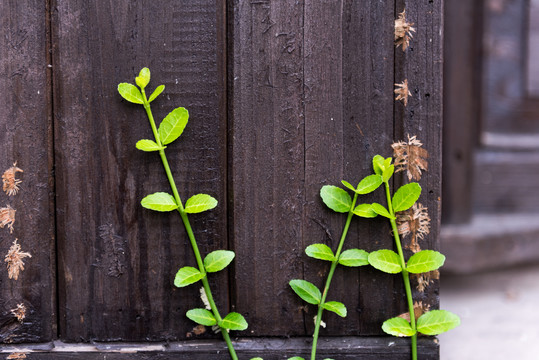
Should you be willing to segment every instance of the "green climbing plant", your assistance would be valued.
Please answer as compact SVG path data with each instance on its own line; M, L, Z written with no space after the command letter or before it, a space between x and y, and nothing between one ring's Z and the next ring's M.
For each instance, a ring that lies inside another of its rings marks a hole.
M167 146L179 138L182 134L188 122L189 114L186 108L179 107L171 111L157 126L152 113L150 105L165 89L164 85L158 86L147 99L145 90L150 81L150 72L149 68L143 68L135 79L136 86L129 83L122 83L118 85L118 91L123 98L132 103L143 105L147 115L154 139L142 139L136 143L136 148L145 152L155 152L159 154L169 183L172 194L165 192L159 192L148 195L142 199L141 204L144 208L160 212L177 211L184 225L196 260L196 267L190 266L184 266L177 271L173 284L179 288L201 282L202 284L206 308L191 309L185 314L188 318L197 323L206 326L218 326L227 345L231 358L235 360L238 359L229 334L229 330L244 330L249 326L241 313L231 312L222 318L213 298L208 279L208 274L223 270L232 262L235 256L234 251L224 250L216 250L202 257L189 221L188 214L200 213L215 208L219 201L207 194L198 194L191 196L183 205L165 152Z

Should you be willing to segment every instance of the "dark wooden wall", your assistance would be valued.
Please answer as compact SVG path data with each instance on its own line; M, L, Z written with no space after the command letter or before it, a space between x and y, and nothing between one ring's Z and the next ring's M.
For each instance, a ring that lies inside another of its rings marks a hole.
M24 170L22 192L12 199L19 216L13 236L2 230L0 248L4 253L15 234L32 256L19 282L8 281L3 271L0 335L4 342L44 342L57 339L67 342L112 341L136 342L184 340L191 337L194 324L183 315L192 307L201 306L197 286L179 289L172 285L177 268L195 263L186 235L177 214L152 213L138 205L143 195L169 189L156 154L138 152L133 144L151 133L142 107L123 102L115 89L119 82L132 81L142 66L152 69L151 88L165 83L165 93L151 105L158 120L174 108L182 105L190 111L190 121L181 139L166 149L183 200L200 191L218 198L219 206L211 212L190 217L202 252L231 248L238 254L231 270L209 277L220 308L244 313L251 327L235 337L300 337L312 334L314 309L306 306L286 285L291 278L304 278L321 285L328 268L320 262L305 257L303 250L308 245L320 241L336 247L345 218L325 208L319 197L320 187L345 179L353 183L372 173L371 160L375 154L391 155L391 143L411 134L422 140L430 154L428 171L421 181L424 190L420 201L428 207L432 221L431 234L420 246L438 249L441 178L441 137L442 1L348 1L213 1L115 1L51 0L48 5L6 0L1 6L4 25L0 35L3 83L1 147L5 154L0 162L6 168L16 161ZM368 269L337 269L330 296L345 303L349 310L346 320L327 313L328 326L321 335L383 336L380 325L388 317L405 311L401 279ZM387 222L382 219L370 220L354 219L346 246L371 250L393 246ZM407 52L394 48L394 21L404 8L417 31ZM19 298L33 308L23 326L10 322L10 310ZM394 100L394 84L408 79L412 94L407 107ZM417 299L436 307L438 303L438 283L434 283L425 294L417 294ZM430 340L424 344L424 353L436 359L436 344ZM385 202L380 191L362 200ZM216 337L206 332L197 339ZM384 349L372 340L373 349ZM404 181L397 175L395 185Z

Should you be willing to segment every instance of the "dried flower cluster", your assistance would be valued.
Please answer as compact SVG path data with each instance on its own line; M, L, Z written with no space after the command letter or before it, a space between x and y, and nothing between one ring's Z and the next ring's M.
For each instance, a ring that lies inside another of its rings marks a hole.
M8 196L12 196L17 194L19 190L19 186L17 186L23 182L21 180L16 178L16 172L23 172L23 170L17 167L17 163L15 162L12 167L11 167L4 172L2 176L3 184L3 191L5 191Z
M406 78L402 83L398 84L399 83L393 84L397 87L394 91L397 96L396 96L395 100L397 101L402 100L403 103L405 107L407 106L408 102L408 97L412 96L411 91L410 93L408 85L408 81Z
M429 311L430 307L429 305L423 305L423 302L419 301L420 302L414 302L414 312L416 320L418 318L425 313ZM408 321L410 321L410 314L411 313L408 312L401 314L397 317L400 317Z
M8 205L5 206L7 207L0 208L0 228L5 228L3 227L7 225L7 226L12 234L13 231L13 225L15 221L15 216L16 210L15 210Z
M20 323L24 323L23 322L26 316L26 308L24 304L22 303L21 303L17 305L17 308L13 309L11 309L11 313L15 316Z
M17 243L17 239L15 239L6 256L5 257L5 261L7 264L8 274L10 279L18 280L18 278L20 271L24 270L24 264L23 259L26 257L31 257L31 254L26 252L21 252L21 246Z
M435 270L427 273L417 274L413 274L412 277L416 280L417 284L416 289L421 293L422 293L426 290L427 286L435 280L438 280L440 276L439 270Z
M409 210L397 213L397 227L399 234L405 237L411 234L411 240L408 248L415 253L419 252L421 249L417 240L422 239L430 233L430 224L431 220L428 214L428 209L419 203L415 203Z
M401 45L404 52L409 46L410 40L413 37L412 32L415 32L415 28L411 27L415 24L406 22L406 14L404 9L399 15L398 19L395 20L395 32L394 36L395 44L397 48Z
M423 145L420 141L416 139L416 136L410 137L408 134L408 142L402 141L392 144L392 147L394 151L395 163L394 161L396 172L402 171L406 171L409 180L420 180L423 171L428 170L428 161L427 163L428 154L427 150L421 147Z

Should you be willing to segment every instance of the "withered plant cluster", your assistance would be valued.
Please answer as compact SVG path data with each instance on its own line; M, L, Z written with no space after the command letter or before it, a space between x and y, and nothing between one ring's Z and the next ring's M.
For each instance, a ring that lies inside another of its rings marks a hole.
M410 41L413 37L412 32L415 32L414 23L409 23L406 19L406 10L403 10L395 21L394 37L395 45L397 48L402 45L403 53L410 45ZM408 80L406 79L399 83L395 83L396 88L394 91L396 95L395 101L401 101L405 107L408 105L408 98L412 96L411 92L409 91L409 87Z

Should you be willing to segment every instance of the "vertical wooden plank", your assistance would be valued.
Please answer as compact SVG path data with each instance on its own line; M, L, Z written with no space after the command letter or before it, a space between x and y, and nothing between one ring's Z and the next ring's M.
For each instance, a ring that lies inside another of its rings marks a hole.
M364 177L373 173L372 160L374 155L390 156L393 137L393 112L394 54L393 35L394 2L365 1L345 1L343 31L343 101L344 117L343 121L345 174L346 179L355 185ZM381 325L388 315L395 313L394 286L400 284L400 279L380 272L370 267L363 267L358 269L341 269L344 273L339 288L350 304L349 315L355 315L346 326L363 335L371 335L382 334ZM347 243L348 249L354 247L372 251L384 248L393 248L389 222L382 218L366 219L355 217L349 232ZM381 188L375 192L358 198L358 203L386 203L385 191ZM360 274L355 279L355 291L345 291L350 278L355 274Z
M170 190L158 157L151 153L141 153L133 147L137 140L150 137L151 133L143 108L122 101L116 90L118 82L132 81L143 66L149 66L153 74L150 89L165 83L166 91L152 105L156 119L161 119L175 107L184 106L190 111L190 122L180 140L168 146L167 155L183 199L203 191L219 199L220 206L214 211L192 217L192 225L203 253L227 247L226 222L226 115L219 113L224 101L223 53L218 41L217 19L222 17L223 8L211 0L152 2L111 1L101 0L93 2L57 0L54 9L54 80L56 157L59 260L60 336L67 341L110 340L142 341L180 339L191 336L190 332L195 325L184 316L188 309L202 306L197 285L180 289L173 287L174 275L179 267L196 264L178 213L161 214L142 209L139 202L148 193ZM223 312L228 310L227 276L224 272L210 278L216 300Z
M443 34L443 1L439 0L412 1L406 0L397 0L397 12L401 13L405 8L407 20L414 23L416 30L410 43L410 47L404 53L400 48L395 51L396 67L395 74L397 83L408 78L409 88L412 94L408 101L408 106L404 107L402 103L396 103L395 107L396 129L397 140L410 136L416 135L418 139L422 141L429 154L428 162L429 170L423 173L419 183L422 187L422 193L419 202L428 208L428 212L431 219L430 234L418 242L421 248L439 250L438 242L441 206L441 182L442 108ZM423 305L437 308L439 304L439 285L436 279L423 291L414 290L414 301L422 301ZM408 182L402 174L402 182Z
M305 53L304 57L305 77L305 185L306 208L304 220L305 230L303 248L313 243L325 243L333 249L338 245L345 220L345 216L333 212L325 207L319 195L321 187L326 184L337 185L344 176L343 111L342 86L342 1L305 1ZM329 263L304 257L305 265L305 279L323 289L329 267ZM309 306L309 312L304 315L308 333L313 332L316 307ZM330 300L344 300L336 294L343 294L337 276L329 292ZM342 319L327 312L322 320L332 327L342 325ZM320 336L324 336L325 331L323 328Z
M445 56L444 67L444 97L443 168L444 179L443 184L443 207L442 214L444 223L465 223L470 220L472 207L472 189L469 184L473 182L473 150L477 142L477 130L479 119L480 79L481 70L480 52L482 39L480 1L470 1L459 3L452 1L445 1L445 28L444 51Z
M16 211L12 234L6 225L0 232L0 314L0 343L37 342L51 340L55 333L55 280L53 191L51 151L51 124L49 103L50 93L47 73L48 55L48 22L46 1L1 1L0 6L0 75L3 79L0 85L0 153L0 172L7 170L15 162L25 173L17 173L16 177L23 180L18 194L9 197L5 192L0 192L0 208L12 207ZM17 280L9 279L4 258L16 238L22 251L30 253L32 257L23 259L25 265ZM26 317L20 323L10 311L22 303L26 309Z
M233 80L231 98L232 111L230 151L231 157L231 197L232 235L237 256L235 282L235 299L238 310L246 315L250 324L249 335L295 335L304 333L302 307L287 284L291 279L302 278L302 249L304 207L304 164L303 63L303 3L295 1L275 2L263 1L233 1L231 6L233 47L231 63Z

